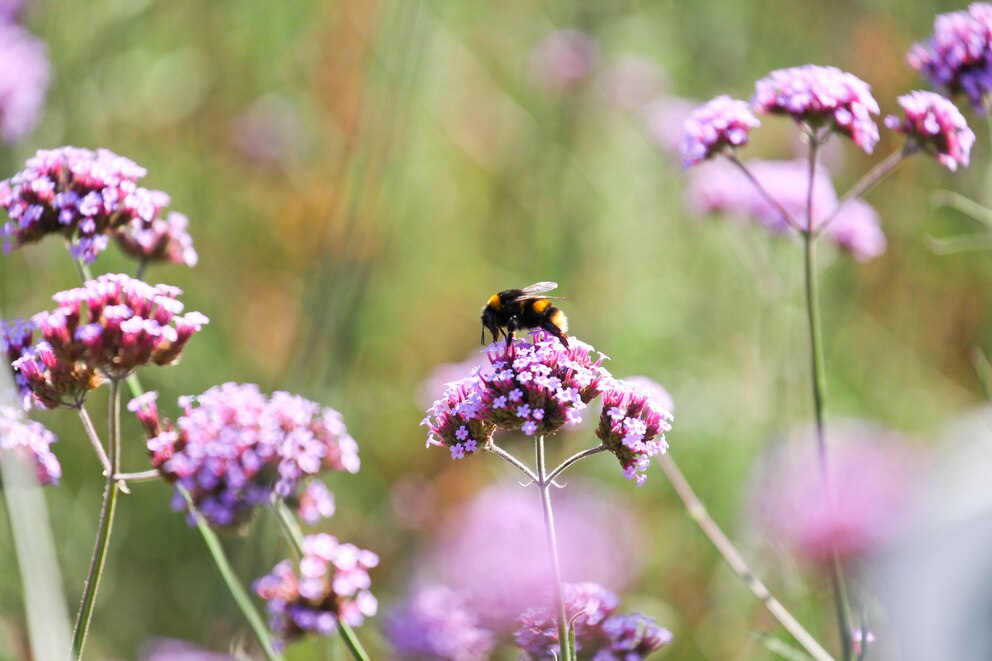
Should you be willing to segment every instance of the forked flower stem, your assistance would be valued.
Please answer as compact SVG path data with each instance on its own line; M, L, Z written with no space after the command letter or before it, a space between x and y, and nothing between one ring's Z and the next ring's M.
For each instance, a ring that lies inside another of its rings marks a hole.
M108 428L109 455L103 500L94 551L91 560L80 606L74 627L71 650L72 658L76 660L81 659L108 551L119 489L113 474L119 470L120 458L119 436L120 428L120 412L121 394L118 381L111 379L110 386Z
M580 460L607 450L606 445L601 445L581 451L573 455L564 461L547 475L547 481L550 485L561 473L573 464Z
M755 576L738 550L712 518L691 487L672 457L668 454L662 454L658 459L663 471L682 502L688 514L721 555L726 563L769 612L816 661L835 661L832 657L817 641L770 592L766 586Z
M816 263L816 244L817 234L814 224L814 212L813 205L815 176L820 139L814 133L810 138L806 230L803 235L805 262L805 291L810 344L811 375L818 460L821 476L821 486L828 501L832 503L825 431L825 404L826 382L818 288L818 275ZM833 562L831 568L831 578L843 660L848 661L852 658L852 644L850 634L852 622L843 573L835 550L833 550Z
M836 207L824 221L815 228L815 233L820 234L833 222L848 203L863 196L899 166L906 159L919 151L919 147L912 142L907 142L904 147L891 153L860 178L842 197Z
M482 450L496 455L502 458L522 472L528 477L531 482L538 483L539 481L538 475L531 470L518 459L498 446L494 442L490 442L483 446Z
M79 404L77 411L88 438L96 453L103 467L105 476L114 473L110 460L102 443L97 433L90 417L83 404Z
M535 443L537 484L541 497L545 530L554 581L553 588L554 604L556 615L560 652L562 661L572 661L568 641L568 625L564 599L564 595L559 556L555 531L553 512L550 497L551 480L546 471L544 439L544 434L538 436Z
M803 232L804 228L798 219L784 207L780 201L767 190L746 166L733 155L726 156L730 162L737 166L762 197L778 211L790 226L798 231Z
M295 518L283 500L273 493L272 498L272 509L280 525L281 530L294 549L295 553L302 558L304 554L304 537ZM357 637L351 626L338 618L338 628L346 647L356 661L369 661L369 657Z

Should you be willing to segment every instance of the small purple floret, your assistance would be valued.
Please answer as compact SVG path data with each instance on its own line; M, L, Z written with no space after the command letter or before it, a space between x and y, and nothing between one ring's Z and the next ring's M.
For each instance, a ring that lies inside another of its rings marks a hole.
M746 144L750 130L760 125L760 121L754 115L746 102L723 95L715 98L695 110L683 123L683 138L680 149L683 167L687 169L708 159L726 149L734 150Z

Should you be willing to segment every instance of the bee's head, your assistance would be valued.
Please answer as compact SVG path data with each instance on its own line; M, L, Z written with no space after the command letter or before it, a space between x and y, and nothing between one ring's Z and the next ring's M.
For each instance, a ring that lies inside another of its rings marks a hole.
M491 304L487 304L482 310L481 317L482 328L480 341L484 346L485 342L485 332L488 329L492 335L494 343L499 337L499 325L497 317L497 310Z

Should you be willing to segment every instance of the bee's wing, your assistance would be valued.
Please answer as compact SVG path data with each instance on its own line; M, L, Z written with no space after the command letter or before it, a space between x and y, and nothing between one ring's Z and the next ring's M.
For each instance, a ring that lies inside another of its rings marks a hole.
M521 291L524 297L532 297L556 289L558 285L556 282L547 281L536 283L522 289Z

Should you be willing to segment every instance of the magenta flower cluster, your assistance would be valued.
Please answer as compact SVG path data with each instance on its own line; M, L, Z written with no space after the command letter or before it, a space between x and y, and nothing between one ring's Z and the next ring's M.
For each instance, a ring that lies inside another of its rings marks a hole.
M37 329L32 322L19 318L5 321L0 319L0 349L6 357L8 364L12 365L16 361L32 346L34 333ZM25 376L18 372L13 372L14 381L18 391L19 398L25 410L29 409L33 400L32 391Z
M581 583L564 585L564 597L566 618L575 629L575 648L579 659L595 661L639 661L672 641L672 635L668 630L658 626L655 621L641 614L621 615L614 614L619 602L616 596L595 583ZM549 607L530 608L520 616L518 629L514 636L516 643L524 652L523 658L532 661L550 661L556 658L559 648L558 631L554 614Z
M753 114L747 102L733 99L722 94L696 109L683 123L684 136L680 151L683 167L688 168L700 163L725 149L735 149L746 144L750 130L760 125L760 121Z
M62 474L61 467L56 457L51 451L50 447L56 440L54 434L41 424L25 418L23 412L14 407L0 405L0 460L7 454L17 456L29 463L33 468L39 484L44 485L57 484Z
M455 459L477 451L488 442L496 428L513 431L518 429L529 436L552 434L564 425L578 423L587 404L600 393L601 381L609 375L601 365L603 357L593 360L591 346L571 337L568 349L556 338L543 331L534 331L527 340L517 339L508 345L501 341L491 344L486 351L493 369L483 374L477 369L467 378L449 384L441 398L434 403L423 423L429 427L428 445L447 446Z
M992 88L992 3L973 3L968 9L938 15L934 22L934 32L927 42L915 44L907 55L909 64L937 86L945 89L950 95L965 94L976 113L984 114L988 111L987 98Z
M166 227L155 223L162 208L168 205L170 200L167 194L138 186L137 182L148 172L131 160L104 149L94 151L72 147L64 147L52 150L39 150L22 171L0 183L0 208L6 209L10 219L3 229L5 251L38 241L48 235L60 235L71 242L71 255L90 263L105 249L110 236L121 240L126 250L146 261L162 260L190 262L191 243L182 220L165 221Z
M276 635L280 646L311 633L327 636L335 632L339 621L352 626L358 626L377 612L377 601L369 590L371 583L368 570L378 565L379 559L376 554L347 543L341 543L333 536L323 533L305 537L303 541L303 556L299 563L298 575L290 561L282 561L274 567L271 573L258 579L254 585L255 592L266 602L270 617L269 626Z
M827 127L851 138L855 144L868 153L872 152L879 138L878 128L871 116L880 113L878 104L872 95L869 85L854 75L829 66L804 65L774 71L757 82L752 103L757 110L764 113L787 114L798 122L806 124L814 129Z
M192 238L187 231L188 217L178 212L170 212L165 219L156 216L150 221L140 217L134 217L126 227L116 234L117 242L123 252L143 262L166 262L194 267L198 261L198 255L193 246Z
M398 658L411 659L430 659L438 661L487 661L496 645L496 637L493 632L483 627L478 616L471 607L471 600L466 595L441 586L434 586L417 591L409 601L389 614L385 624L386 634Z
M603 408L596 434L606 448L619 459L625 478L635 480L639 486L647 479L644 473L650 464L650 457L667 452L668 446L664 433L671 430L672 415L648 388L612 379L603 391Z
M889 128L906 134L920 147L933 153L938 162L954 172L958 166L967 167L969 163L970 152L975 140L975 134L968 126L964 117L955 105L945 98L935 93L923 91L915 91L899 97L898 101L906 117L902 120L895 116L886 116L885 123Z
M237 526L247 521L257 505L267 504L273 493L299 506L305 519L310 521L333 512L333 499L318 487L299 493L304 484L324 470L357 472L360 466L357 444L347 431L340 413L299 396L280 391L266 397L254 384L226 383L209 389L201 395L179 399L184 412L175 423L161 418L155 401L156 393L149 393L130 402L128 408L137 415L148 436L147 445L154 466L169 480L185 487L197 508L212 525L219 527ZM178 492L172 503L177 510L185 508L185 501Z

